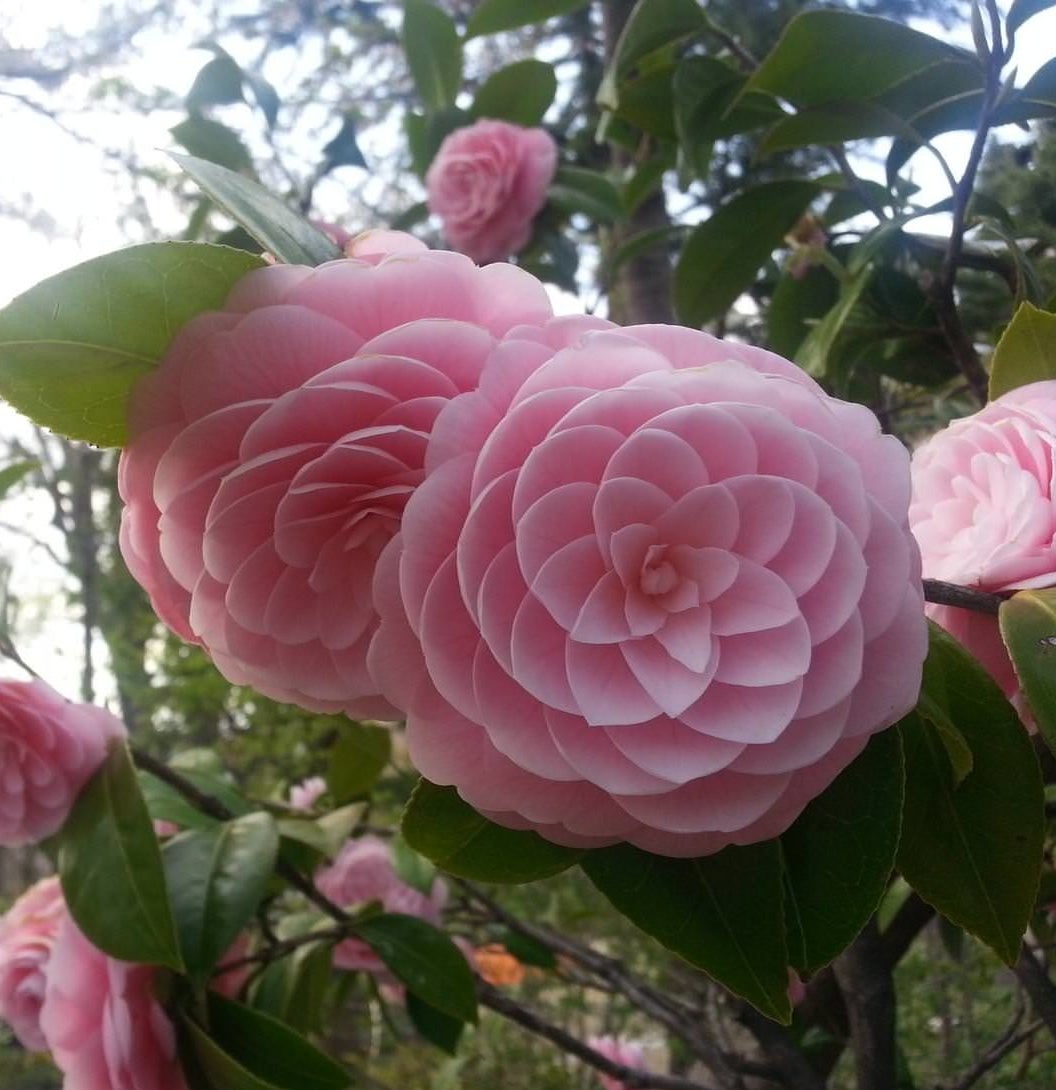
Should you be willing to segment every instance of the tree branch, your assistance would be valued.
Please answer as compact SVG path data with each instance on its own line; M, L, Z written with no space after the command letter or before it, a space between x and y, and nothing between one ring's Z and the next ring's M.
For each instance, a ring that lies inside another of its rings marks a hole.
M1025 942L1021 948L1019 957L1014 968L1016 975L1031 1001L1034 1010L1051 1035L1056 1041L1056 987L1049 978L1047 968L1039 962L1030 948Z
M883 954L880 934L874 918L833 965L846 1004L854 1047L858 1090L891 1090L897 1083L897 1056L895 1032L895 996L892 976Z
M1000 607L1005 598L1001 595L934 579L923 579L925 600L931 603L953 606L997 616Z

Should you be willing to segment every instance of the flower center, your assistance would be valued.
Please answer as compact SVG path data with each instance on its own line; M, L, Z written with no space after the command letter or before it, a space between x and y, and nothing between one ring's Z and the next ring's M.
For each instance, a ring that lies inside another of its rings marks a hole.
M675 588L681 580L681 575L672 563L666 559L666 547L654 545L649 548L643 561L639 583L640 590L646 595L655 596L666 594Z

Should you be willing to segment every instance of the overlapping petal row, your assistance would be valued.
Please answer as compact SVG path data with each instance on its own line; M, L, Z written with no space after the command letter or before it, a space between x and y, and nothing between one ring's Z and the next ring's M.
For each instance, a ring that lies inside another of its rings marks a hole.
M692 856L775 836L862 750L870 735L901 717L915 703L926 646L918 553L907 528L908 457L866 409L829 398L794 366L768 353L671 326L604 330L567 319L540 330L515 330L491 353L478 390L453 399L435 422L425 477L406 508L401 534L389 542L378 564L374 595L383 620L368 660L384 695L407 712L409 751L420 772L437 783L454 784L469 803L502 824L531 828L558 842L589 847L624 840L667 855Z
M427 436L443 403L474 387L493 341L517 323L545 321L551 310L541 284L512 266L477 267L462 255L429 251L405 237L386 232L375 247L369 239L351 250L361 256L312 268L278 265L249 274L232 292L223 311L199 315L180 331L157 371L136 387L131 418L132 440L122 455L119 484L126 504L121 533L122 554L164 621L183 638L203 645L227 679L312 710L391 718L397 711L379 695L365 668L365 654L376 623L371 598L373 562L395 531L408 496L422 477Z

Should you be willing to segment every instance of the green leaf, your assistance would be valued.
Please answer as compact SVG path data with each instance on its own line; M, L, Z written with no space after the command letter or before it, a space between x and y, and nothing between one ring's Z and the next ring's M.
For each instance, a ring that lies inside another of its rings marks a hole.
M1039 381L1056 379L1056 315L1041 310L1029 303L1023 302L1000 338L992 356L989 389L989 398L994 399L1018 387Z
M718 209L709 219L694 229L679 258L675 272L674 293L676 310L683 324L697 327L725 313L738 297L752 284L759 269L783 241L820 189L811 181L790 180L768 182L743 191Z
M792 1013L788 998L787 956L782 908L781 854L778 840L745 847L730 847L715 855L700 859L674 859L653 855L624 844L592 851L583 856L582 867L592 882L620 912L647 933L772 1018L787 1024Z
M250 87L258 107L264 116L268 130L273 129L277 120L278 112L280 105L280 98L274 86L265 78L255 73L243 71L244 82Z
M785 913L791 966L802 975L809 975L827 964L846 948L877 909L886 889L894 865L900 830L904 780L900 740L896 730L885 730L873 738L862 755L845 770L824 793L813 800L781 839L786 891Z
M442 10L428 0L405 0L402 39L414 83L427 110L437 110L453 105L462 81L462 48L454 21Z
M808 146L838 144L861 139L873 139L890 135L900 135L917 145L924 143L908 123L892 111L872 101L841 101L821 105L800 111L784 118L771 128L761 140L756 153L758 158L791 149Z
M357 141L357 129L355 117L347 113L343 118L341 127L338 132L323 148L324 170L328 172L340 166L346 165L366 167L367 163Z
M794 359L807 373L817 378L829 377L833 371L832 358L835 345L867 286L874 271L869 267L857 271L841 286L838 300L825 315L809 332L798 348Z
M571 13L586 6L589 0L480 0L473 9L466 31L466 39L541 22L552 17Z
M402 833L410 846L453 875L488 882L515 884L538 880L564 871L579 859L583 852L551 843L533 832L508 829L490 822L466 804L452 787L439 787L422 778L413 792L402 819Z
M216 819L204 813L189 802L177 790L148 772L139 771L137 775L141 791L152 819L172 822L184 829L194 829L209 828L216 824Z
M1014 0L1007 14L1006 25L1009 32L1014 34L1022 24L1035 15L1056 6L1056 0Z
M368 792L389 760L391 752L391 731L385 728L348 722L340 727L338 740L331 750L327 781L331 793L336 803L341 804Z
M557 90L557 79L552 65L536 59L527 59L507 66L493 73L477 92L469 112L475 118L496 118L526 126L538 126L552 103Z
M165 844L163 858L171 905L184 961L192 977L202 984L254 914L271 878L278 849L278 833L271 815L258 812L208 829L183 833Z
M781 37L746 85L748 90L764 91L800 106L814 106L835 100L859 100L871 98L928 66L953 59L972 61L972 56L938 39L891 20L847 11L817 10L800 13L788 23Z
M341 256L339 248L328 238L256 182L214 163L190 156L172 154L172 158L189 174L205 193L268 251L281 261L293 264L318 265Z
M501 931L500 940L507 951L525 965L551 970L556 968L558 964L554 951L547 945L521 932L508 928Z
M999 615L1001 633L1014 665L1017 676L1040 732L1050 749L1056 752L1056 589L1021 590L1001 605Z
M169 130L174 139L192 156L215 163L232 171L251 176L255 174L251 156L248 149L238 134L226 125L197 115L193 115Z
M1010 965L1016 960L1022 934L1028 923L1038 885L1044 834L1042 782L1032 745L1017 716L987 673L946 633L932 625L930 651L925 665L923 691L933 704L943 709L971 749L972 769L957 785L945 743L924 714L912 713L900 725L906 760L906 797L897 866L918 894L945 916L980 939Z
M216 245L169 242L136 246L88 261L37 284L0 311L0 395L35 422L71 438L86 440L100 446L118 446L125 441L127 398L136 381L155 368L178 329L199 312L221 307L232 286L246 273L263 265L261 258Z
M301 944L288 955L271 963L261 975L253 992L253 1007L269 1014L300 1032L319 1031L322 1018L323 1007L332 977L332 948L330 942ZM280 938L293 937L281 933Z
M477 1015L475 986L473 974L463 955L446 934L420 918L394 913L374 915L356 923L356 934L368 944L392 972L409 990L440 1011L464 1022L476 1022Z
M817 323L835 304L839 296L839 283L828 269L821 266L814 266L807 269L803 276L798 278L786 273L779 280L767 311L768 347L788 359L793 359L803 342Z
M396 836L391 843L391 848L394 868L397 875L404 883L429 897L436 880L436 869L433 863L410 847L401 836Z
M0 470L0 500L31 473L40 468L40 463L35 460L25 460L12 463Z
M216 55L200 69L185 100L186 108L194 114L209 106L236 103L244 101L243 86L243 75L241 67L226 51L213 47Z
M406 1008L408 1016L418 1033L427 1041L450 1055L456 1055L458 1043L465 1025L463 1021L439 1010L426 1002L413 992L408 992L406 998Z
M623 217L624 209L619 190L605 175L595 171L570 167L561 167L557 171L548 193L549 199L558 207L567 212L581 212L597 222L610 223Z
M158 844L127 747L114 741L100 769L81 792L60 835L59 870L63 892L69 911L85 936L102 951L120 960L159 965L182 971L183 967L170 907Z

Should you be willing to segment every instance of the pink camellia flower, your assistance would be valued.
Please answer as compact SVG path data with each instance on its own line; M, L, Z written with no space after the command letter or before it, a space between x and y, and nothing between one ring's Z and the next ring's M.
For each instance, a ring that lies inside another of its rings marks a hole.
M778 836L864 747L871 735L895 722L917 699L927 643L918 552L908 528L909 456L865 408L835 400L790 363L770 353L673 326L557 333L551 328L511 332L488 361L478 391L451 401L436 423L428 459L429 474L408 505L401 529L378 563L374 594L383 620L369 662L384 693L406 710L410 758L429 781L456 786L467 803L502 825L533 829L557 843L588 847L622 841L669 856L695 856Z
M311 811L320 797L327 791L326 781L321 777L316 776L307 779L291 787L289 793L289 804L292 809L303 811Z
M60 926L48 968L45 998L40 1020L43 1033L54 1060L65 1076L64 1090L187 1090L177 1059L174 1028L154 994L155 968L113 960L91 945L68 915Z
M643 1045L636 1041L625 1040L609 1035L589 1037L587 1044L596 1051L611 1061L636 1070L645 1070L645 1057ZM597 1078L605 1090L627 1090L626 1084L617 1078L598 1072Z
M426 175L429 209L441 218L449 245L482 263L503 260L520 250L530 238L533 220L546 201L547 190L557 167L557 146L548 133L540 128L528 128L498 120L481 120L470 126L458 129L444 139Z
M415 916L438 925L448 894L446 883L439 877L435 878L428 895L404 882L397 874L393 864L390 846L378 837L368 835L346 842L331 865L319 871L315 880L317 888L335 904L347 909L365 905L370 902L380 902L385 912ZM349 970L362 970L386 976L385 964L365 942L355 938L344 940L334 950L334 965Z
M923 444L912 459L913 500L909 520L921 549L925 576L993 592L1056 586L1056 381L1050 380L1026 385L1004 394L973 415L954 422ZM929 613L982 662L1010 697L1018 692L1018 680L1001 639L996 617L948 606L929 606Z
M42 880L25 892L0 920L0 1020L7 1022L25 1048L32 1051L45 1051L47 1047L40 1025L40 1011L44 1000L46 973L57 931L66 911L58 879L51 877Z
M235 286L222 311L200 314L179 331L159 367L133 391L129 443L122 455L118 482L126 504L121 529L121 549L132 573L149 592L156 612L180 637L203 646L228 680L309 709L384 719L397 714L372 685L363 660L377 620L370 599L374 559L398 527L403 506L421 477L427 435L441 406L461 391L472 389L494 340L517 323L544 321L551 311L543 286L523 271L499 264L482 270L460 254L428 251L413 239L390 232L367 232L348 243L355 256L313 268L281 264L254 271Z
M82 787L104 760L109 740L125 737L125 729L122 723L102 708L67 701L40 679L27 682L0 679L0 845L12 846L41 841L60 829Z

